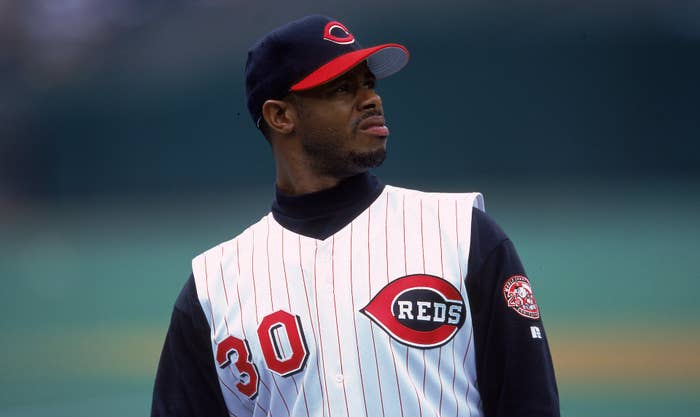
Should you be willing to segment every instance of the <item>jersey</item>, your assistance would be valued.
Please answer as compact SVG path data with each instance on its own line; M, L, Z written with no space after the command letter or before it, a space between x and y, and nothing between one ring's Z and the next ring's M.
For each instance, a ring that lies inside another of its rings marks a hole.
M212 330L212 351L218 365L217 372L227 407L233 415L328 416L377 416L432 415L482 416L476 373L469 304L462 277L467 268L470 239L472 205L484 208L479 194L458 195L425 193L388 186L382 195L351 223L322 242L285 230L270 213L235 239L211 249L192 261L198 296Z
M194 258L192 275L176 304L156 379L152 415L319 416L558 416L558 398L546 337L529 282L509 240L483 212L483 201L478 194L425 193L391 186L367 185L326 192L328 200L360 201L347 210L345 205L312 200L309 206L320 207L318 212L296 211L295 201L288 201L238 236ZM372 182L375 178L366 176L353 182Z

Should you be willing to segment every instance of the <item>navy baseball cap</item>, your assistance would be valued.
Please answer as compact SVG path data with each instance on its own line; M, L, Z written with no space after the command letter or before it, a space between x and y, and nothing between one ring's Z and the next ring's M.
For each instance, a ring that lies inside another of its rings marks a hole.
M377 79L384 78L397 72L407 64L409 56L408 50L402 45L392 43L363 48L346 26L334 19L320 15L311 15L289 23L274 30L258 41L249 49L245 70L247 106L255 124L259 127L262 115L262 107L265 101L271 99L281 99L291 92L307 90L323 84L336 78L366 60L370 70Z

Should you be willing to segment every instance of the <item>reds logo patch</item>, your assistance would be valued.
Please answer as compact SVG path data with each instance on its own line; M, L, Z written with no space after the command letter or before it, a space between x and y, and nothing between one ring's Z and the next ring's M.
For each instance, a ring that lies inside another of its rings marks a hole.
M464 323L466 315L466 306L458 290L449 282L439 277L422 274L417 274L399 278L391 282L376 294L372 300L360 311L381 327L393 338L403 344L424 349L442 346L451 340Z
M327 23L324 29L324 39L335 43L343 45L347 44L351 44L355 42L355 38L343 24L337 21L332 21Z
M503 288L503 294L508 306L524 317L532 319L539 319L540 315L538 306L534 297L530 282L527 277L520 275L514 275L507 279Z

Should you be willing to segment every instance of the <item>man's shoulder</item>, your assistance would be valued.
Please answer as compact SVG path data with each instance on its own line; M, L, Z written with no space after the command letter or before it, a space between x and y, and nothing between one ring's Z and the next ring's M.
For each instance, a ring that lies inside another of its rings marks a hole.
M479 238L481 240L490 242L493 244L497 244L504 240L508 239L508 237L498 223L486 212L476 207L473 207L472 212L472 234Z

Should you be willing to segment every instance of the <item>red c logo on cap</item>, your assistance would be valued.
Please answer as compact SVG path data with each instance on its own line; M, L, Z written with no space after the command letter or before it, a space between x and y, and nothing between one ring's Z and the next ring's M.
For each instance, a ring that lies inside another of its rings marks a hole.
M327 23L324 29L323 39L333 42L337 44L350 44L355 42L355 38L343 24L337 21L332 21ZM337 36L339 32L341 36ZM333 34L334 31L337 34Z

